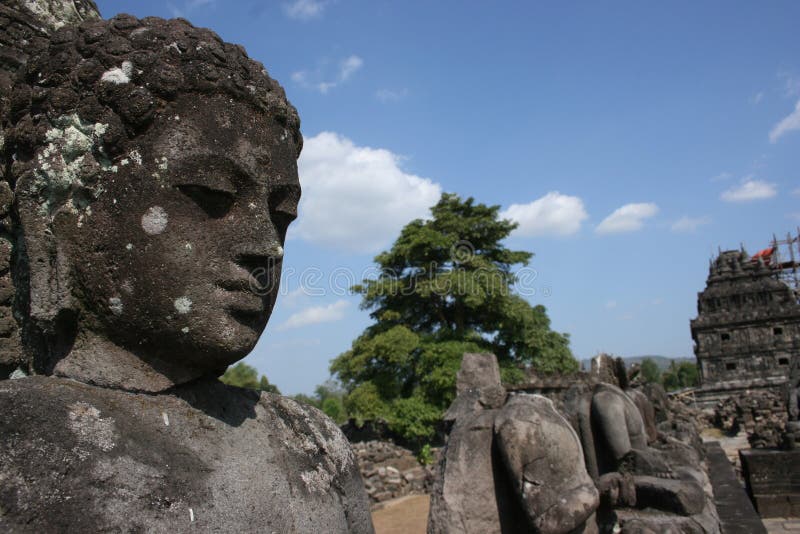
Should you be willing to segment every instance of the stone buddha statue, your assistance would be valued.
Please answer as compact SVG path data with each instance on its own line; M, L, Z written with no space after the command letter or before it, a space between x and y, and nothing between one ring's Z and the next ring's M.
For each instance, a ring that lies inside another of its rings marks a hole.
M0 381L0 531L165 531L372 532L368 504L352 451L337 426L319 411L279 396L226 386L216 379L228 365L249 354L264 329L276 299L287 227L295 217L300 193L296 162L302 146L298 115L281 88L241 47L225 43L214 33L183 21L123 16L56 28L19 70L3 118L3 172L0 192L13 199L2 231L11 248L8 273L13 287L2 287L18 332L20 379Z

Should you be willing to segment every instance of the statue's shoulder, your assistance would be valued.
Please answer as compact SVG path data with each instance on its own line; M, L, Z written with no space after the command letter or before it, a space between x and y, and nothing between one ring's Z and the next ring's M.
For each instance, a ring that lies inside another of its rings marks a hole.
M24 378L0 381L0 404L4 407L0 414L0 422L3 426L12 425L12 429L17 433L33 432L42 435L42 424L47 424L49 429L56 431L60 429L68 430L71 421L75 421L75 415L70 417L73 408L80 410L80 405L105 404L108 396L103 390L68 379L40 376L32 376Z
M267 423L285 442L288 451L300 458L307 457L322 461L324 470L331 476L342 475L357 471L357 464L351 447L340 428L329 417L314 407L278 394L262 392L258 401L259 417L264 417Z
M288 463L289 471L298 473L302 488L311 495L334 497L346 508L345 514L349 532L372 533L372 525L367 496L355 456L347 439L335 422L319 410L311 406L277 394L261 392L257 409L257 419L263 419L273 437L282 442L284 457Z
M136 417L139 395L100 388L61 378L36 376L0 382L0 479L7 481L0 493L0 530L13 532L58 531L95 531L105 529L146 529L155 524L175 525L185 520L190 494L194 500L208 500L209 493L196 473L202 473L203 464L184 447L170 442L155 425ZM119 513L126 505L130 510L125 514Z

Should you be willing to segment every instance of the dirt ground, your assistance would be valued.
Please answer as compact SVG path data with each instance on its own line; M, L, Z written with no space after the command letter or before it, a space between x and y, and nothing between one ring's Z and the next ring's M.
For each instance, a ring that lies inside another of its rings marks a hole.
M427 520L430 504L428 495L410 495L383 503L383 508L371 512L376 534L425 534L427 525Z

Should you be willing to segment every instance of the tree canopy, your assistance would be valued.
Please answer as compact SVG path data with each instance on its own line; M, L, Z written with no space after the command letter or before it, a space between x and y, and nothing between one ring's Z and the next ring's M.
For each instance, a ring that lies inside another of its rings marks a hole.
M257 390L275 393L280 393L277 386L270 384L266 376L262 375L259 379L257 370L242 361L233 366L228 368L220 378L223 383L230 385Z
M640 371L645 383L661 383L662 379L662 373L655 361L649 358L645 358L641 363L641 367Z
M294 399L317 408L321 410L338 424L344 423L347 419L347 413L343 402L345 393L337 382L333 380L329 380L324 383L316 387L313 395L300 394L292 396Z
M670 361L669 366L663 373L654 360L646 357L641 363L640 373L645 383L657 383L662 384L667 391L672 391L690 387L696 387L699 383L699 373L696 363L690 360Z
M579 365L570 352L568 335L552 331L545 309L542 305L533 306L513 290L516 282L515 266L526 266L533 255L529 252L509 250L502 242L516 227L516 223L499 218L499 207L477 203L471 198L464 200L453 194L444 194L431 211L431 218L414 220L405 226L391 248L375 257L380 274L352 288L363 296L362 308L370 310L374 322L353 343L351 349L332 360L331 370L345 388L344 406L350 414L363 419L384 418L397 431L409 439L430 439L436 422L455 396L455 377L464 352L490 351L496 354L506 381L521 375L520 367L531 366L544 373L577 371Z
M696 387L699 383L699 373L696 363L692 361L681 361L677 363L673 360L670 364L669 368L663 373L662 378L664 387L669 391L681 389L689 387Z

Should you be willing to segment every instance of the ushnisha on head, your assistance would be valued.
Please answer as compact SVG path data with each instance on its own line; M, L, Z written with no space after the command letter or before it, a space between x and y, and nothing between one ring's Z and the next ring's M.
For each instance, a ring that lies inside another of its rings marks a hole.
M53 33L48 48L31 61L13 93L5 151L12 163L9 182L14 190L18 232L14 280L18 292L16 316L23 322L23 338L38 371L131 390L159 391L220 370L248 354L264 329L276 298L286 229L295 216L300 193L296 162L302 146L298 116L281 87L241 47L225 43L210 30L195 28L185 21L121 15L109 20L62 28Z

